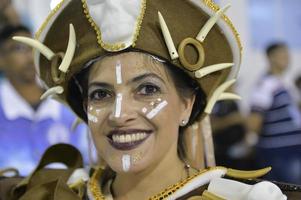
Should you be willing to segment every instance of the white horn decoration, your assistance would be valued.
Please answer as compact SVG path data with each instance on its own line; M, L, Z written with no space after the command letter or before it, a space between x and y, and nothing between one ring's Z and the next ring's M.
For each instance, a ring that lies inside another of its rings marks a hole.
M219 64L211 65L200 69L195 72L195 77L197 78L201 78L205 76L214 72L222 70L227 68L235 66L234 65L234 63L221 63Z
M67 72L69 67L71 63L75 52L76 44L76 37L74 27L71 23L69 26L69 37L68 46L64 57L61 64L60 63L59 69L60 71L65 73Z
M61 94L65 91L64 90L62 86L57 86L55 87L50 88L39 98L42 100L46 99L47 97L59 94Z
M208 102L206 107L205 109L205 113L210 114L211 114L213 108L215 104L219 99L226 89L227 89L236 82L236 79L231 79L233 80L230 80L224 83L217 88L214 92L212 96Z
M49 49L46 45L43 44L39 41L31 38L18 36L14 36L13 39L14 40L23 43L32 47L37 50L42 54L49 60L51 60L55 54L54 53L53 51Z
M198 41L203 42L205 39L207 35L218 20L231 6L229 3L228 5L227 5L223 8L216 12L215 15L210 18L203 27L199 33L196 38Z
M179 57L178 53L176 49L170 33L166 23L161 13L159 11L158 13L159 21L161 28L165 41L166 44L169 51L170 56L172 60L179 58Z
M239 95L232 93L222 93L218 99L218 101L223 100L241 100L242 99Z

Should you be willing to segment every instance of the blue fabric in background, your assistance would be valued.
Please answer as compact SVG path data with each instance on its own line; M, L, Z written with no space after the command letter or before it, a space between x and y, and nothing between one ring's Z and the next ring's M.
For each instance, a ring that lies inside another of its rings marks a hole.
M68 108L57 102L53 102L57 105L53 107L59 108L58 117L47 117L47 115L39 119L32 119L20 116L14 119L8 119L2 107L0 106L0 169L11 167L17 168L20 171L21 175L28 175L35 167L44 151L51 145L58 143L67 143L72 144L78 148L83 154L85 162L88 163L88 150L87 127L83 124L78 127L72 132L71 127L76 117ZM44 103L47 111L47 105L54 105L46 102L42 102ZM3 105L2 100L0 95L0 105ZM45 100L49 102L54 100ZM15 105L9 105L12 107Z

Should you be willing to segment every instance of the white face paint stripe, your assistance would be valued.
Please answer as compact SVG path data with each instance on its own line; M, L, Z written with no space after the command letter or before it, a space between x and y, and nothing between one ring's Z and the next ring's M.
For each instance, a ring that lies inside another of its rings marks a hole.
M122 158L122 163L123 171L125 172L129 171L131 163L131 159L130 155L123 155Z
M89 121L96 123L98 122L98 118L95 116L89 113L87 115Z
M157 115L164 107L168 104L166 100L164 101L159 104L158 105L158 106L149 112L146 117L149 119L151 119Z
M118 93L117 95L115 107L115 117L118 118L119 118L121 114L122 104L122 94Z
M122 84L122 80L121 67L121 63L118 61L116 65L116 78L117 84Z

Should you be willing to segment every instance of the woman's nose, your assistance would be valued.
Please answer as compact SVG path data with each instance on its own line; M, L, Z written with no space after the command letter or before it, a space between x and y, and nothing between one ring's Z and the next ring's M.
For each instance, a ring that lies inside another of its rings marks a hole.
M124 96L121 93L116 95L115 103L111 112L109 116L109 121L110 125L115 126L127 126L129 122L133 121L136 119L137 115L137 113L136 113L133 105L131 105L131 103L132 101L128 98Z

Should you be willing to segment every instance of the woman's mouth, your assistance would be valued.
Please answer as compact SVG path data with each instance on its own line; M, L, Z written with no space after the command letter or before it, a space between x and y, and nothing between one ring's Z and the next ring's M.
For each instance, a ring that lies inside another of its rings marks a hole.
M115 148L119 150L131 150L137 147L141 144L150 136L153 131L147 130L113 130L115 131L111 131L108 135L109 143Z

